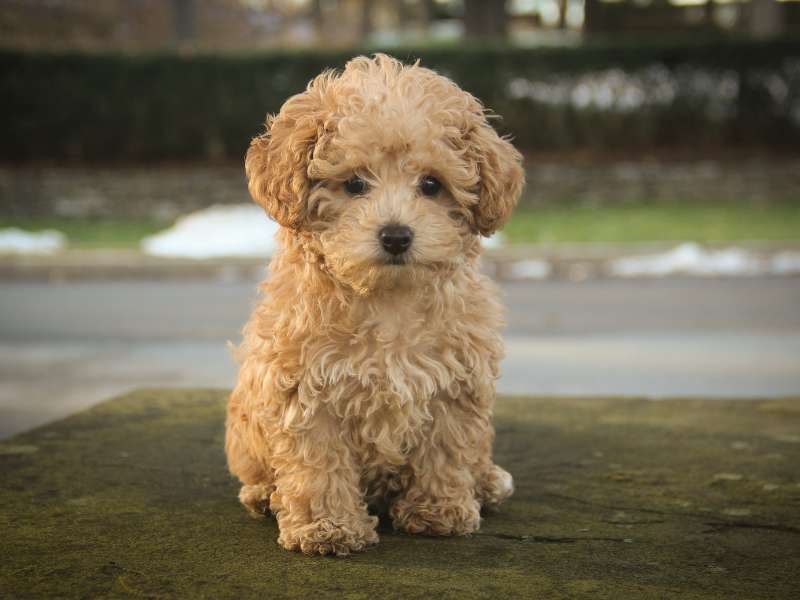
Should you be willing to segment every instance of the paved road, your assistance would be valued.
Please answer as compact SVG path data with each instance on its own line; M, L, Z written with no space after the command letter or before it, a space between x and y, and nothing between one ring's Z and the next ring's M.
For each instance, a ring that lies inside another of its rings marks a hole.
M510 309L506 360L499 390L509 393L581 395L600 394L742 397L800 395L800 278L740 278L728 279L595 280L581 283L556 282L508 283L504 287ZM226 340L235 342L255 295L255 281L206 282L86 282L55 284L11 282L0 283L0 437L55 419L137 386L232 386L236 368L225 347Z

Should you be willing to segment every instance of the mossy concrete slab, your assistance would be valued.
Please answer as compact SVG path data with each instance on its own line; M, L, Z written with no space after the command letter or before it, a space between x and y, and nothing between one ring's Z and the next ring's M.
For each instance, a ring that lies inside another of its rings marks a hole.
M501 399L497 406L496 460L514 474L518 491L499 513L488 516L477 535L447 539L407 536L382 525L379 546L346 559L310 557L285 552L277 546L275 521L250 519L236 501L237 484L227 474L222 450L224 391L139 391L0 444L0 597L161 598L482 598L797 598L800 588L800 399L725 402L682 400L658 402L633 399Z

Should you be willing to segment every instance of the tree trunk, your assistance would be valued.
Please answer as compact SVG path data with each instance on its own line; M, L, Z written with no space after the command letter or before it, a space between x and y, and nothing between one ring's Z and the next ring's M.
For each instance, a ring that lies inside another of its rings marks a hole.
M394 10L399 30L402 32L408 29L409 25L413 20L413 13L410 7L405 0L394 0Z
M707 29L712 30L716 28L714 20L715 10L714 0L707 0L704 6L704 25Z
M599 14L599 0L585 0L584 9L584 15L583 30L584 34L590 34L595 33L601 29Z
M435 0L420 0L420 17L423 31L430 32L433 23L435 19Z
M173 43L177 46L181 46L194 40L195 34L195 10L196 12L195 0L172 0L173 16Z
M567 18L568 0L559 0L559 23L558 25L561 30L566 29L567 23Z
M322 0L312 0L310 3L310 16L314 29L315 38L317 43L321 43L324 38L324 17L322 9Z
M751 35L757 38L768 38L780 34L783 28L783 7L775 0L751 0L749 7L750 13L749 24L749 28Z
M466 38L484 40L505 38L507 34L507 25L506 0L464 0L464 26Z
M367 42L373 30L373 0L362 0L361 7L361 21L360 25L361 35L361 43Z

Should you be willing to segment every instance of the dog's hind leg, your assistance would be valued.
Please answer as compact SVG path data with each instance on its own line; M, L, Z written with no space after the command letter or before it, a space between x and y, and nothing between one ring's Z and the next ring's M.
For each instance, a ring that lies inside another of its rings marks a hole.
M513 478L508 471L493 463L492 458L492 446L495 436L494 427L490 424L486 429L481 437L480 443L476 444L479 458L473 469L476 485L475 490L476 496L483 509L491 510L495 508L503 501L513 494L514 488Z
M242 449L235 444L227 445L228 451L228 461L231 472L237 476L243 484L239 493L239 500L251 515L255 517L261 517L269 513L270 498L275 489L273 474L254 460L244 451L237 452Z
M274 490L274 475L268 465L257 457L253 442L247 440L251 437L247 421L237 409L238 405L232 397L229 409L226 431L225 449L230 472L239 478L243 484L239 494L239 500L252 516L259 517L264 516L269 511L270 497Z
M270 498L274 490L274 486L271 482L267 483L246 484L241 487L239 494L239 500L251 516L259 518L265 516L269 510Z
M490 462L483 467L480 473L476 478L476 495L483 508L492 509L496 507L513 493L514 489L513 479L510 473L497 465Z

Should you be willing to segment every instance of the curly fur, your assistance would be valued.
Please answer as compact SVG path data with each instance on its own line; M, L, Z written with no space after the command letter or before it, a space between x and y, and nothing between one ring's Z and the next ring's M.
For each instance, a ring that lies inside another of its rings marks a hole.
M502 354L502 310L493 284L479 270L480 234L489 235L506 221L522 189L521 155L489 125L480 102L449 80L417 65L405 66L385 55L352 59L341 74L323 73L267 120L267 132L253 140L245 161L250 193L280 225L281 250L273 258L261 298L245 328L238 382L229 400L226 445L229 468L243 483L240 500L253 515L276 514L283 548L314 554L347 554L377 543L376 520L367 506L387 510L395 526L408 532L440 535L473 533L479 526L481 506L495 506L513 492L512 476L491 462L493 388ZM413 243L403 264L389 264L377 234L387 224L404 224L414 231ZM437 176L444 188L434 199L419 193L418 182L423 175ZM349 197L342 184L356 174L369 183L368 191L360 197Z

